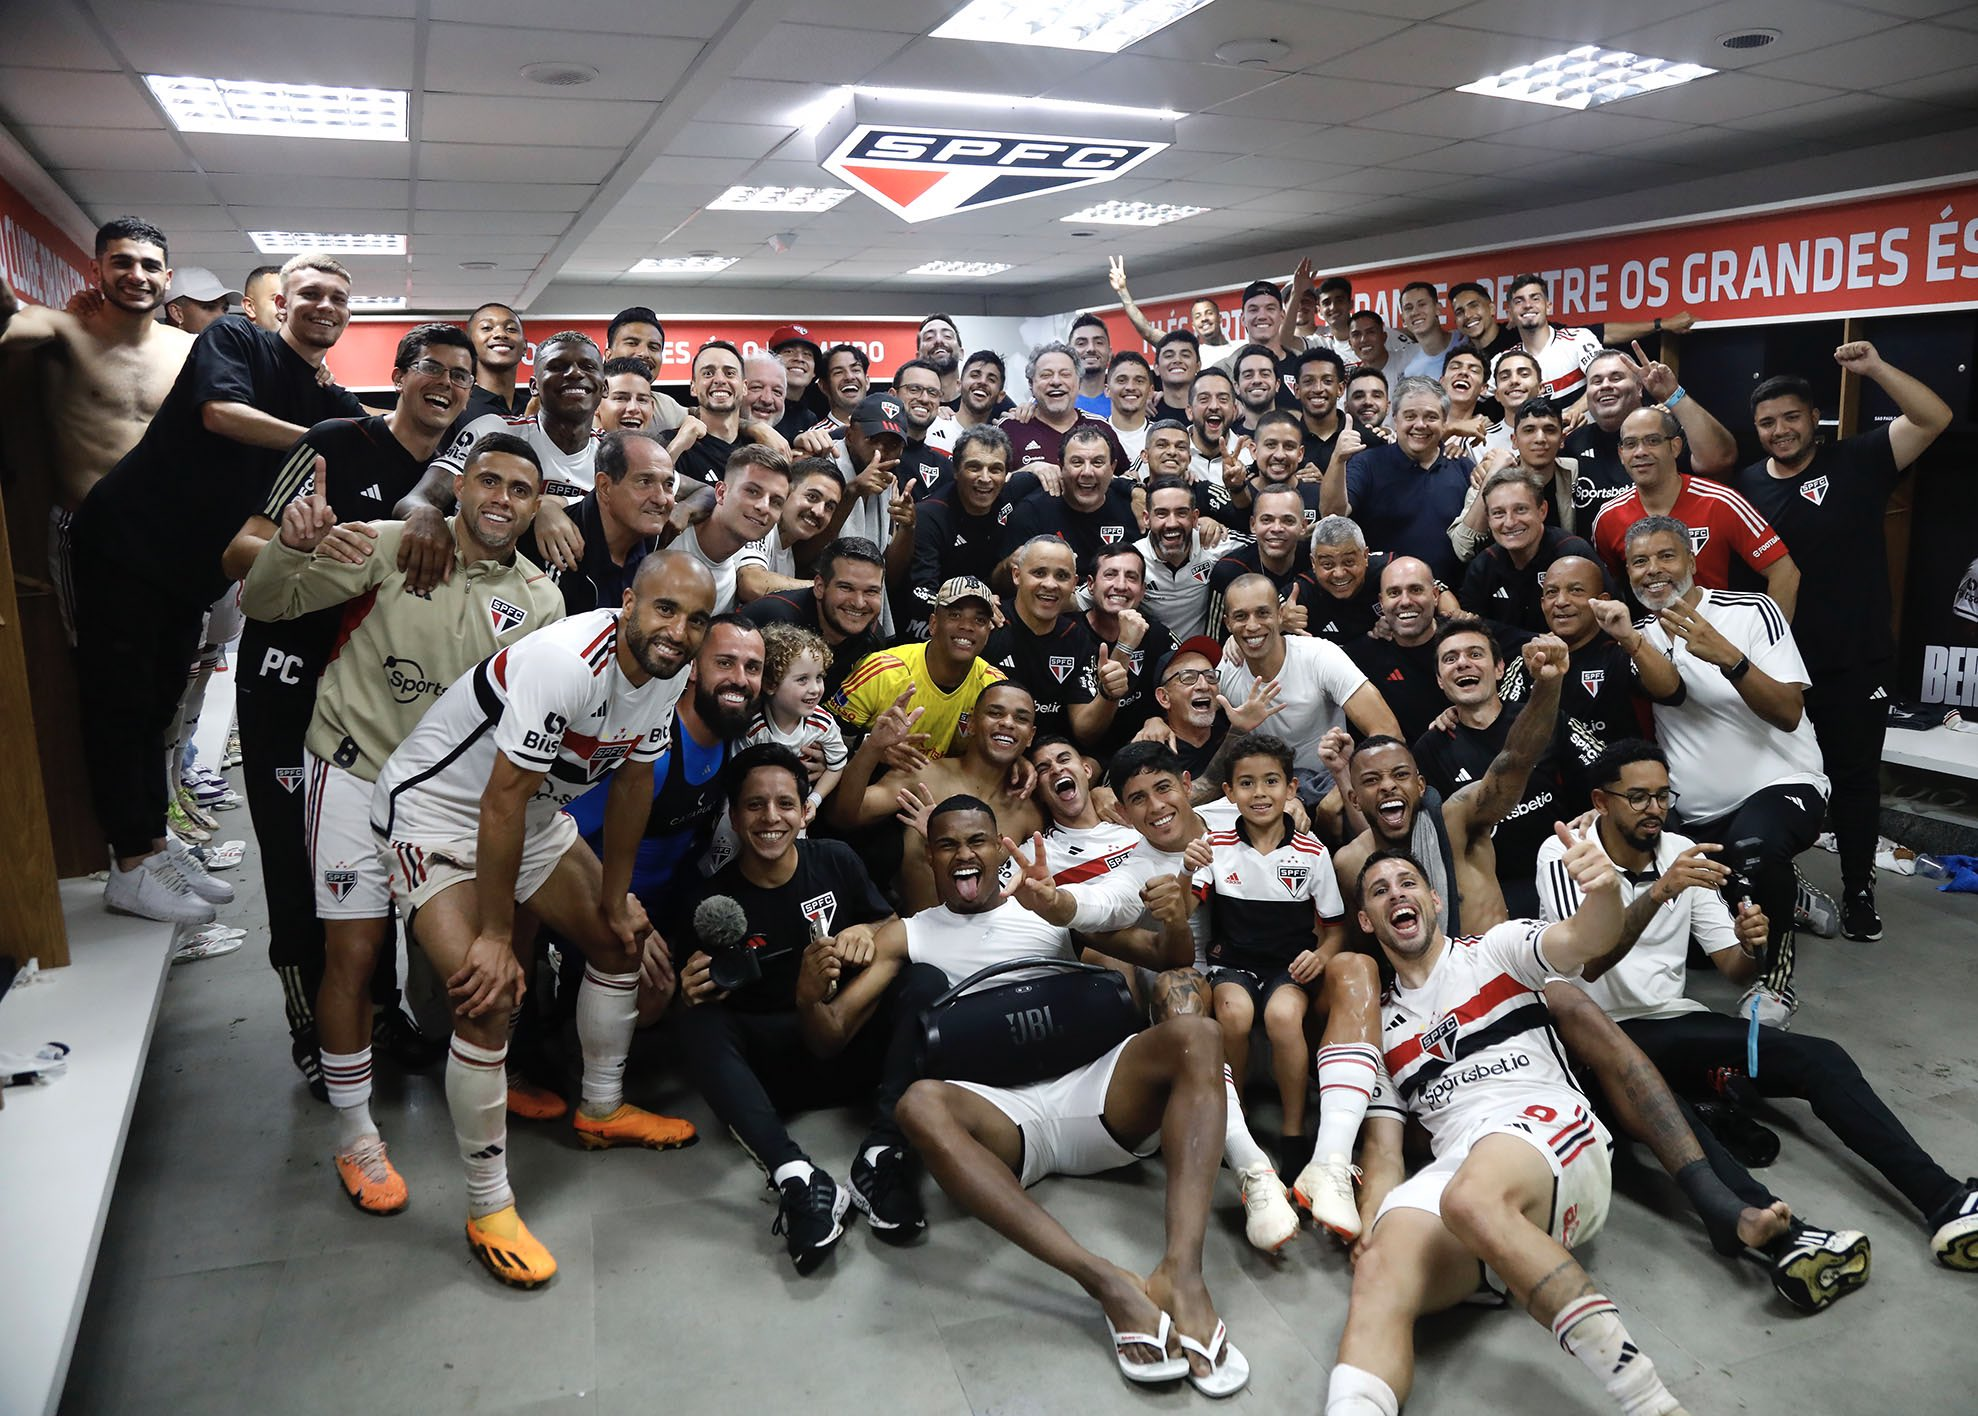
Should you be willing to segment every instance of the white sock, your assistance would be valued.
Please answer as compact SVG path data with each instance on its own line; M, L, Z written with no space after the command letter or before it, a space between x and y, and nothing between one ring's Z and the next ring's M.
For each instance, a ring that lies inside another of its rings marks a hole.
M337 1111L339 1126L338 1150L347 1151L364 1137L379 1134L369 1111L372 1088L372 1049L368 1045L353 1054L333 1054L323 1050L318 1056L330 1103Z
M1317 1072L1320 1090L1319 1119L1313 1158L1350 1157L1378 1075L1379 1055L1373 1046L1358 1044L1329 1044L1320 1047L1317 1054Z
M814 1174L814 1166L809 1161L800 1159L786 1163L776 1168L772 1175L772 1182L778 1188L792 1179L798 1179L808 1185Z
M445 1078L447 1100L466 1174L470 1217L477 1218L514 1204L506 1163L507 1128L506 1115L505 1045L498 1049L483 1048L455 1034L450 1046Z
M607 1115L623 1103L623 1079L637 1018L638 973L604 974L586 965L574 1010L583 1059L581 1098L583 1111L594 1116Z
M1370 1372L1341 1363L1333 1367L1329 1380L1324 1416L1399 1416L1399 1402L1391 1388L1381 1378Z
M1556 1317L1551 1328L1565 1350L1579 1359L1600 1381L1627 1416L1648 1416L1674 1409L1677 1404L1660 1379L1651 1360L1633 1343L1611 1299L1595 1292L1571 1301Z
M1225 1142L1224 1153L1227 1164L1237 1173L1257 1168L1275 1170L1275 1166L1250 1133L1229 1066L1223 1068L1226 1096Z

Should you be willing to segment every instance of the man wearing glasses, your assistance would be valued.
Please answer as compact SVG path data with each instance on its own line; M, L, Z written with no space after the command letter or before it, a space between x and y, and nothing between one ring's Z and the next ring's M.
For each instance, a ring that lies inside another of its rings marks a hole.
M1781 539L1753 505L1730 486L1678 470L1678 456L1685 443L1680 422L1666 407L1651 406L1631 412L1621 424L1618 448L1633 489L1611 500L1595 519L1590 538L1616 577L1624 581L1628 573L1621 550L1630 528L1647 516L1671 516L1688 527L1697 585L1716 590L1730 590L1733 558L1762 578L1766 591L1790 620L1796 603L1801 574Z

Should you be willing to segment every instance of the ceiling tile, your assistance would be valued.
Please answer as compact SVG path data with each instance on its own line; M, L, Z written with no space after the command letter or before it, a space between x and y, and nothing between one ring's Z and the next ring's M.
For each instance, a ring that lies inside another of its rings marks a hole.
M1284 187L1301 187L1319 184L1328 178L1354 170L1358 164L1309 160L1281 154L1234 158L1211 170L1198 173L1197 179L1214 182Z
M406 233L406 210L353 210L340 205L319 207L282 203L269 207L232 206L228 208L240 229L247 231L262 230L388 233Z
M1767 111L1724 121L1723 127L1743 131L1773 131L1799 138L1835 138L1863 144L1877 137L1905 141L1950 126L1968 126L1971 115L1936 105L1921 104L1862 93L1836 95L1792 108Z
M1644 12L1639 0L1477 0L1440 16L1437 23L1496 34L1533 37L1561 42L1566 47L1607 40L1610 36L1640 28ZM1701 0L1671 0L1660 7L1665 17L1702 8Z
M589 185L572 183L472 182L421 180L417 185L416 200L421 210L470 212L483 211L553 211L572 212L581 210L595 190Z
M121 129L113 135L103 129L36 126L19 131L19 136L46 169L90 167L107 170L192 171L194 165L173 135L161 129Z
M1338 126L1326 129L1312 138L1302 139L1271 149L1271 153L1313 159L1355 167L1383 163L1445 145L1448 140L1438 136L1381 131L1359 126Z
M613 35L670 36L707 39L720 32L739 5L736 0L700 0L694 4L662 4L647 0L561 0L550 6L541 0L430 0L432 14L435 20L476 22L487 25L520 27L559 34L575 30Z
M522 256L541 256L554 243L550 237L486 232L456 235L422 235L414 242L415 254L430 259L450 257L456 260L505 255Z
M180 249L231 250L237 241L244 249L249 243L234 220L223 207L215 205L177 205L161 202L141 202L144 218L159 226L172 241L174 256L181 255ZM69 180L73 174L59 172L52 175L99 221L127 212L130 208L113 194L100 198L79 196ZM190 194L181 185L176 201L184 202Z
M1430 90L1454 88L1478 78L1558 51L1550 44L1527 37L1456 28L1440 24L1420 24L1391 37L1339 56L1318 68L1316 73L1416 86Z
M411 87L415 29L411 21L346 16L307 25L306 36L299 34L296 15L225 5L120 0L116 5L98 5L96 13L128 62L140 73L406 88Z
M311 177L304 186L293 175L215 174L209 180L222 201L239 206L285 207L301 195L313 203L355 211L394 210L402 214L410 202L409 183L403 180Z
M535 147L518 145L421 143L418 168L422 178L458 181L508 182L537 180L566 183L593 183L602 181L620 161L619 149L568 147Z
M1615 111L1615 104L1591 110L1561 112L1558 116L1520 125L1506 134L1521 142L1585 152L1602 152L1619 143L1672 136L1687 130L1688 124Z
M522 66L543 61L581 62L597 68L601 77L582 87L584 100L617 99L650 102L668 93L703 50L699 40L654 38L633 34L535 30L437 22L430 26L424 86L430 91L505 95L511 99L532 88L518 76ZM671 5L654 7L657 12L688 8Z
M1619 113L1695 123L1716 123L1804 103L1833 94L1837 90L1784 81L1746 72L1716 74L1670 89L1623 100L1611 106Z
M51 70L6 66L0 68L0 110L15 126L31 123L104 129L157 128L162 120L142 86L124 74Z
M1215 107L1216 114L1244 118L1288 119L1316 123L1345 123L1431 95L1433 85L1412 85L1312 75L1292 75Z
M111 171L92 169L65 169L51 173L55 180L80 203L166 204L191 203L196 206L210 198L204 178L175 172Z
M66 69L121 70L121 63L68 3L42 3L6 7L6 61L11 65Z
M735 70L736 77L751 79L808 81L835 84L858 84L911 40L906 34L785 22L774 27Z
M1124 54L1107 58L1050 91L1050 97L1070 100L1168 108L1185 113L1198 112L1257 89L1284 76L1279 72Z
M663 155L655 160L635 185L635 189L676 183L703 182L733 183L752 168L747 159ZM817 169L811 167L813 179L817 174Z
M783 126L695 121L685 125L667 147L667 154L676 156L724 158L761 158L790 136L790 128Z
M1079 51L1027 46L1005 59L1001 53L986 57L984 47L971 41L923 38L896 53L867 77L875 85L981 93L986 92L1030 97L1041 95L1093 66L1094 55Z
M1244 155L1272 150L1295 140L1310 138L1323 130L1323 125L1313 122L1293 122L1264 118L1239 117L1221 114L1204 114L1184 118L1176 124L1177 140L1182 147L1193 150Z
M520 211L418 211L414 217L413 230L421 234L451 234L472 236L483 233L560 236L568 227L575 213Z
M1827 0L1723 0L1714 4L1615 35L1613 42L1628 49L1666 59L1691 61L1722 70L1770 62L1794 53L1819 49L1887 27L1888 17ZM1770 45L1747 51L1728 51L1717 41L1721 35L1756 28L1774 28L1781 37ZM1829 87L1844 88L1845 66L1842 62L1825 81Z
M409 174L412 149L410 143L206 134L185 134L182 140L206 171L288 175L306 188L306 180L295 174L334 177L405 178Z
M617 101L430 93L425 97L418 136L429 142L480 142L497 133L505 140L521 144L557 146L623 146L635 140L658 110L658 104Z
M1458 143L1432 152L1398 160L1391 165L1397 169L1460 174L1496 174L1512 172L1528 166L1537 171L1547 171L1570 159L1573 154L1559 150L1480 140Z
M1514 101L1455 92L1446 92L1373 115L1362 126L1375 129L1447 138L1460 138L1495 133L1522 126L1540 116L1533 106Z
M1969 75L1954 71L1880 86L1878 91L1889 97L1942 104L1963 109L1978 108L1978 84L1973 83Z
M1408 18L1324 7L1301 0L1217 0L1130 47L1129 54L1208 63L1218 46L1233 40L1274 36L1291 47L1291 54L1271 68L1290 72L1323 60L1333 54L1375 40L1406 26ZM1377 11L1385 7L1369 4L1367 11Z
M1759 63L1753 72L1789 80L1856 89L1875 89L1886 83L1960 70L1968 88L1978 91L1978 33L1930 24L1894 26L1805 54Z

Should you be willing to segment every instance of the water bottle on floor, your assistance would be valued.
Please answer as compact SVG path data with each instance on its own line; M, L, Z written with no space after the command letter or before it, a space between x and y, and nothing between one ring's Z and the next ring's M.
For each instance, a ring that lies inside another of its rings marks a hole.
M1946 866L1932 854L1920 853L1915 858L1915 875L1922 878L1937 879L1947 878L1950 872Z

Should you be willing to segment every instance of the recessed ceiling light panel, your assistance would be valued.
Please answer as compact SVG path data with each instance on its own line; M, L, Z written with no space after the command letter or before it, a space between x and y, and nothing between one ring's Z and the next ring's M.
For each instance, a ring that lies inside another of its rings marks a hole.
M324 251L357 254L405 254L407 236L396 233L345 233L254 231L248 234L263 254L294 254L309 251Z
M851 189L832 187L796 187L735 185L707 205L714 210L742 210L816 212L833 208L852 194Z
M959 278L978 278L996 274L1012 269L1012 265L1007 263L958 261L954 260L933 260L906 271L905 275L945 276Z
M1462 85L1458 91L1581 110L1675 86L1718 72L1702 65L1676 62L1597 46L1583 46Z
M1099 224L1151 227L1166 224L1204 213L1210 209L1196 206L1148 203L1133 201L1109 201L1093 205L1060 218L1064 222L1088 222Z
M333 87L182 76L147 75L144 80L174 125L184 132L395 141L407 140L408 93L401 90Z
M1058 0L973 0L932 33L932 37L961 39L1115 53L1202 7L1210 0L1087 0L1073 7Z
M351 310L400 310L406 308L408 299L404 296L389 296L370 295L351 297L348 303Z
M710 273L721 271L736 263L739 258L708 255L640 259L627 273L637 275L656 275Z

